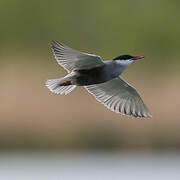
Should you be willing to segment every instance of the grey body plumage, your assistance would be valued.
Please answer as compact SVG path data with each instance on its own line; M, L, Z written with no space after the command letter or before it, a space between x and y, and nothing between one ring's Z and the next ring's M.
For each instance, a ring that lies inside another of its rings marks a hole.
M89 69L84 69L75 71L73 72L77 73L77 77L76 81L77 85L83 86L85 85L89 85L103 83L110 80L115 78L122 74L126 68L126 66L122 65L118 62L111 60L106 60L108 61L104 61L104 65L102 66Z
M47 80L46 85L53 93L60 94L67 94L71 92L76 86L83 86L87 89L89 93L93 94L94 97L103 104L109 109L114 112L127 115L131 115L135 117L153 117L135 89L119 77L134 60L140 59L145 56L140 56L122 55L117 57L112 60L103 61L101 57L96 55L84 53L73 49L63 44L56 41L52 41L51 46L55 57L57 61L63 68L67 70L69 74L62 78Z

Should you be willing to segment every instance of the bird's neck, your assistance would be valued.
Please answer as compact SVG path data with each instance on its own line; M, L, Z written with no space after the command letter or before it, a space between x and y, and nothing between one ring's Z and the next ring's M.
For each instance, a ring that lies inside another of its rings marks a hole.
M118 73L119 73L119 75L123 73L127 68L128 67L132 64L133 61L131 60L115 60L114 63L115 67L115 71Z

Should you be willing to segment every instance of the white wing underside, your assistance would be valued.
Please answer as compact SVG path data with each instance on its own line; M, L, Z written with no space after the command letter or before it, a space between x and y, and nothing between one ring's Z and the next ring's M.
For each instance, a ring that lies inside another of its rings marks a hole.
M135 89L132 87L119 77L104 83L86 86L85 87L88 91L90 93L100 102L106 106L106 107L112 111L126 115L131 115L135 117L152 117L152 116L148 109Z
M53 48L54 55L59 65L60 65L69 72L74 71L72 70L86 69L90 69L96 67L103 66L104 64L101 57L96 55L84 53L80 52L69 47L61 43L56 41L52 41L51 44L52 50Z

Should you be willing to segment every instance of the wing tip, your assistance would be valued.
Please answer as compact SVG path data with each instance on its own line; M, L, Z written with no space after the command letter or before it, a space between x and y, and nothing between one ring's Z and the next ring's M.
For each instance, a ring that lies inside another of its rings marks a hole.
M146 115L127 114L122 112L113 111L113 112L115 112L121 115L125 115L125 116L128 116L133 118L134 117L134 118L152 118L152 115L149 113ZM112 111L112 110L111 110Z
M51 40L50 45L53 46L58 43L56 40Z
M152 114L149 112L148 111L147 118L152 118Z
M50 44L51 48L54 48L52 49L57 48L63 47L66 46L62 43L56 40L51 40Z
M125 115L134 118L132 117L137 118L152 118L152 115L149 110L147 111L141 112L143 111L138 112L134 111L134 112L128 110L124 107L121 107L121 109L115 108L116 109L112 108L111 108L107 105L103 103L109 110L116 113L121 115Z

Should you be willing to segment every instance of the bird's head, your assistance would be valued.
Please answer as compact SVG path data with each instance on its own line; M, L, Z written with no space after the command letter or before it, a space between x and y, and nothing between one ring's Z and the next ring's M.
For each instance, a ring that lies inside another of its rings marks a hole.
M119 56L113 59L113 60L115 63L115 64L119 65L120 69L121 69L121 73L125 71L124 70L128 67L136 60L138 60L144 58L144 56L140 55L135 56L129 55L123 55Z
M117 57L113 59L113 60L117 61L115 60L120 61L131 61L138 60L144 58L144 56L142 55L133 56L131 55L121 55Z

